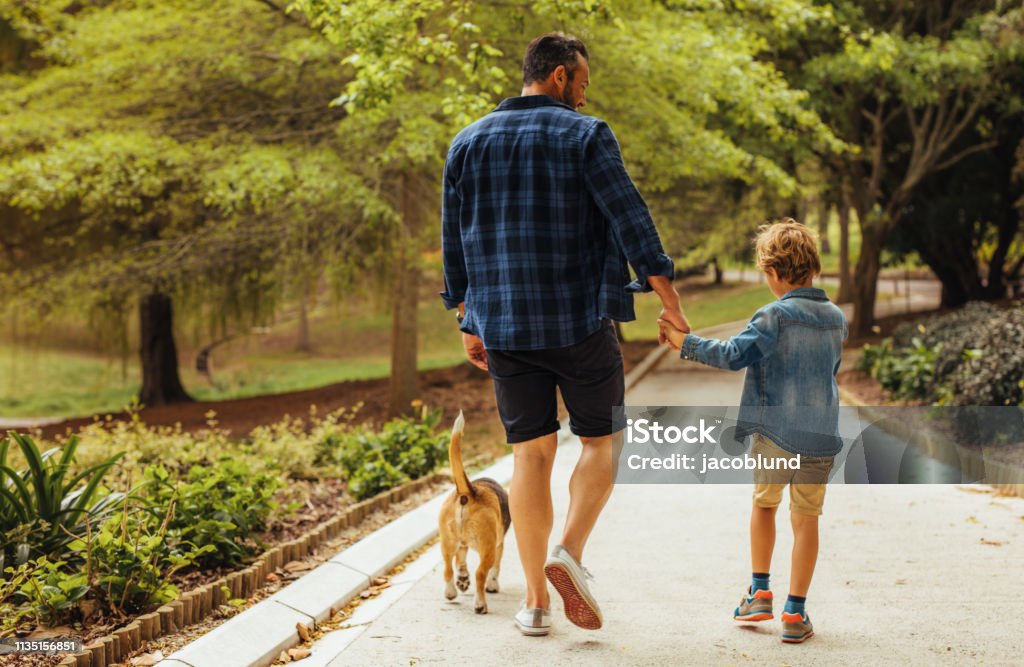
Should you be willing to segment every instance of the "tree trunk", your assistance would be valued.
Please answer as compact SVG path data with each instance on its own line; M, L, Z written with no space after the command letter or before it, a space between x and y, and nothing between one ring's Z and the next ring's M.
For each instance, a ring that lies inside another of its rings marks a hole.
M845 199L839 202L838 214L839 232L839 250L838 275L839 285L837 303L850 303L853 299L853 292L850 271L849 244L849 229L850 205Z
M308 296L309 290L304 287L301 294L299 304L299 316L297 336L295 350L298 352L312 352L312 347L310 337L310 330L308 312Z
M418 242L424 216L423 205L415 193L416 177L411 174L403 174L401 181L401 232L398 244L397 260L394 265L393 308L391 346L391 369L389 387L389 412L393 417L411 413L411 402L418 397L417 346L417 322L419 274Z
M820 250L823 255L832 253L828 234L828 227L830 208L830 199L823 194L821 194L818 202L817 223L820 239Z
M861 223L862 237L861 248L856 268L856 278L853 283L854 320L851 329L851 335L862 338L871 335L874 322L874 310L877 293L877 285L880 268L880 260L882 248L882 234L876 225L870 225ZM858 215L862 215L858 210Z
M711 262L714 274L714 285L721 285L723 282L723 272L719 263L716 256L715 258L712 258Z
M178 360L173 331L172 300L168 295L158 292L154 292L142 298L140 305L140 355L142 367L142 386L139 399L141 403L147 406L156 406L189 401L193 400L183 388L178 371Z

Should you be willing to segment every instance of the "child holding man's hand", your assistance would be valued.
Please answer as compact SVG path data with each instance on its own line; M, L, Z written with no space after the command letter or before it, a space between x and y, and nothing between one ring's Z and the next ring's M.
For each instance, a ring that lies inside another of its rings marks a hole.
M813 635L813 627L804 607L818 552L818 517L822 512L827 478L842 442L838 435L838 389L835 380L848 327L843 312L830 302L824 290L813 287L813 279L821 270L814 233L790 218L761 228L756 240L757 260L777 300L758 310L744 331L728 340L715 340L681 332L665 320L659 320L661 336L686 359L729 370L747 369L739 413L737 438L753 434L752 456L761 454L763 459L791 459L800 454L799 470L777 465L773 470L755 470L751 531L752 582L734 612L735 621L762 621L774 618L769 574L775 535L775 514L786 485L790 485L790 511L794 538L789 593L783 613L782 642L801 643Z

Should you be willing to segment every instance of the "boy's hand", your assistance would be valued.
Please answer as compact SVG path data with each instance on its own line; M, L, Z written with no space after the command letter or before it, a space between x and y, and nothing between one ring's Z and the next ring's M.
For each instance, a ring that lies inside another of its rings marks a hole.
M658 318L659 330L659 338L663 339L673 349L677 351L681 350L687 334L677 328L671 322Z

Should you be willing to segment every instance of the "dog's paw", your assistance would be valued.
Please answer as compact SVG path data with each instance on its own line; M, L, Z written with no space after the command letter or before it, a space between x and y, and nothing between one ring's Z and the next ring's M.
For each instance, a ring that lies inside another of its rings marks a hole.
M453 581L447 581L445 588L445 598L448 600L454 600L458 594Z
M468 572L464 573L459 573L456 583L458 589L464 592L467 591L470 585L470 580Z
M488 580L485 589L487 593L499 593L499 585L497 580Z
M478 614L487 614L488 610L486 601L482 601L478 600L475 605L475 612Z

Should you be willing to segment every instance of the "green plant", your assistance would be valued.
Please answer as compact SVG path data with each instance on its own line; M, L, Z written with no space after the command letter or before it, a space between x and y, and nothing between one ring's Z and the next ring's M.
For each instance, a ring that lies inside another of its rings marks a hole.
M279 505L272 499L282 482L271 473L251 473L243 463L230 459L225 459L211 466L193 465L184 480L173 480L163 466L148 466L145 471L144 495L152 521L162 521L166 515L171 516L168 529L181 540L203 550L197 561L204 567L239 564L255 553L255 536L266 528L267 519Z
M350 493L359 500L369 497L410 479L416 479L433 471L447 459L447 433L435 433L441 417L441 409L430 411L423 406L418 417L398 418L385 423L379 433L367 428L356 429L324 443L330 448L348 480Z
M123 614L142 611L150 606L167 602L177 597L178 589L170 581L170 577L178 570L192 565L205 554L214 550L213 546L200 547L170 538L168 528L169 520L173 513L173 507L155 532L149 524L147 513L131 512L126 504L121 515L105 522L96 533L75 541L68 546L84 561L84 576L90 585L95 597L109 609Z
M364 455L359 465L348 477L349 492L358 500L366 499L409 480L408 476L395 468L384 456L379 450L369 450Z
M98 523L118 509L123 500L123 493L106 493L102 486L103 478L123 454L117 454L72 476L70 474L79 440L73 436L62 449L54 448L42 453L30 437L16 434L0 442L0 533L4 544L0 551L0 569L7 558L15 564L23 563L33 556L44 556L60 553L73 540L83 535L89 522ZM17 472L6 463L12 438L17 444L27 465L24 470Z

